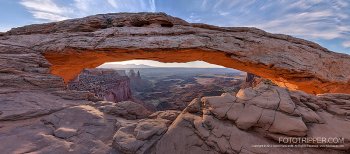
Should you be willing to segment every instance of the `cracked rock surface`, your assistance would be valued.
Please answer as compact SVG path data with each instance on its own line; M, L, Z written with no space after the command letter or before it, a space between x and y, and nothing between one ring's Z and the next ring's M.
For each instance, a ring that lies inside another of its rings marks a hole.
M136 122L128 123L119 123L120 127L113 137L113 147L124 153L131 154L135 153L137 154L150 153L152 147L162 136L166 131L169 126L175 118L171 118L176 116L181 112L177 111L172 111L160 111L153 114L157 116L151 116L147 119L143 119Z

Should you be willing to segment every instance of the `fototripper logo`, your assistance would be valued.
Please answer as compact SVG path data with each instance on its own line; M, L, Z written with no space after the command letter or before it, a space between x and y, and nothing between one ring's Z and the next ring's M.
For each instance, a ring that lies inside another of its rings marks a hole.
M341 148L341 149L345 147L345 138L341 137L279 137L278 140L278 144L270 144L264 145L266 144L260 144L252 145L252 147L259 148Z
M278 143L283 144L343 144L345 143L345 139L342 137L279 137L278 142Z

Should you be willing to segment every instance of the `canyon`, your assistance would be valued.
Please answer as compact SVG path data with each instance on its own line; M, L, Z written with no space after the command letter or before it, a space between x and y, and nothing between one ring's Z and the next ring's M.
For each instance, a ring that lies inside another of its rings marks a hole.
M237 27L220 27L203 24L189 23L181 19L161 13L110 13L52 23L32 25L16 28L0 34L0 151L6 153L175 153L318 153L348 153L350 149L350 90L350 56L330 51L315 43L286 35L269 33L255 28ZM236 93L224 93L218 96L203 97L189 102L187 107L182 111L170 110L152 112L142 105L131 101L103 101L90 91L79 91L67 88L67 83L77 81L76 77L84 69L95 68L106 62L131 60L133 59L146 59L164 62L185 62L199 60L236 69L260 76L261 80L253 82L248 78L250 82ZM345 142L325 148L297 148L285 147L265 148L256 146L279 144L279 138L306 137L313 138L320 137L343 138Z
M193 99L205 96L215 96L220 95L225 92L237 92L240 88L240 84L244 81L245 73L236 70L225 68L173 68L154 68L136 69L141 72L142 80L135 86L143 88L134 88L132 91L134 99L144 102L142 103L152 105L154 110L178 110L182 111Z
M233 93L238 91L245 77L245 73L233 69L223 68L166 68L152 67L148 66L148 68L125 68L113 67L105 68L85 69L74 79L68 82L67 86L69 90L80 91L87 91L92 93L100 100L115 102L115 103L123 101L132 101L142 105L151 111L168 110L177 110L182 111L193 99L205 96L215 96L220 95L225 92Z

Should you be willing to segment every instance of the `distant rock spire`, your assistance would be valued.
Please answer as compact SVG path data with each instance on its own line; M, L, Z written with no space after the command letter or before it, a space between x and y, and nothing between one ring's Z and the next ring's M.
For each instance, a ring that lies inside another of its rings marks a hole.
M141 72L137 71L137 78L141 78L140 73Z
M136 74L134 70L132 69L130 69L129 73L129 77L133 78L136 77Z

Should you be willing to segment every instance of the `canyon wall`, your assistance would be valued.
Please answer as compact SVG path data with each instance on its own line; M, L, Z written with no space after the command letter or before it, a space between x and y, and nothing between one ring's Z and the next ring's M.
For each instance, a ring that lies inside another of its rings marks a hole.
M99 98L103 100L114 102L118 102L122 101L131 100L132 96L130 86L130 79L125 75L125 71L116 71L118 70L95 68L97 69L85 69L73 80L68 83L68 89L72 90L83 91L88 91L94 94Z

